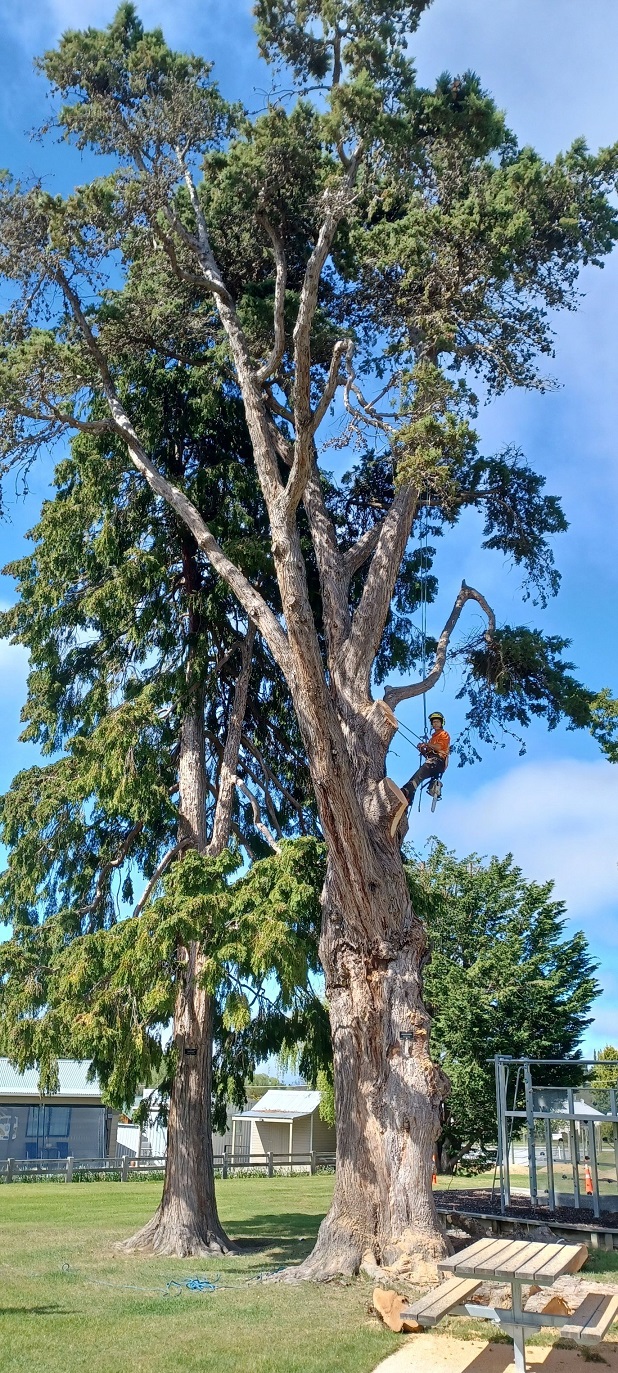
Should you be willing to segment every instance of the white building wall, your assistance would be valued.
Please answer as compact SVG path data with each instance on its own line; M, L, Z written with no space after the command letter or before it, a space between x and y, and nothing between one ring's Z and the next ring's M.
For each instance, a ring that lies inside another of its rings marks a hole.
M274 1153L288 1155L290 1148L290 1126L288 1122L271 1122L253 1121L252 1126L252 1143L251 1152L258 1154Z
M312 1116L304 1116L296 1119L293 1123L293 1137L292 1152L304 1154L310 1152L312 1147L311 1139L312 1133Z
M318 1153L335 1153L336 1139L334 1126L327 1124L321 1120L319 1113L319 1108L315 1110L313 1118L313 1150Z

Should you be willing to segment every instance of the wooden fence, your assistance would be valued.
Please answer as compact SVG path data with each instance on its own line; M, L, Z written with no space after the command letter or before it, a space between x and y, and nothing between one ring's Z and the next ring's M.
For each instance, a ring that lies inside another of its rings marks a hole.
M0 1162L0 1182L54 1179L69 1182L91 1174L108 1177L110 1181L128 1181L142 1174L163 1173L165 1169L165 1156L148 1156L135 1158L125 1155L120 1158L74 1158L47 1160L19 1160L10 1158ZM313 1174L322 1169L335 1169L335 1155L312 1152L289 1154L271 1152L257 1155L224 1153L214 1157L214 1168L224 1180L235 1173L258 1172L270 1177L287 1170L291 1173L295 1170Z

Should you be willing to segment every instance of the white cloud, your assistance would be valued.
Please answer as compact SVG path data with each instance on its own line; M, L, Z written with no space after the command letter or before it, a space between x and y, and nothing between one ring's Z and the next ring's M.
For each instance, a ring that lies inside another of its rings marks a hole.
M562 758L545 764L522 763L500 777L462 796L449 796L447 780L438 825L427 809L412 816L411 837L419 837L419 821L426 835L437 829L441 838L461 856L473 850L483 855L511 853L526 877L542 881L554 879L556 895L566 902L568 915L606 946L618 944L618 927L607 919L610 909L618 906L618 769L603 761L586 762Z

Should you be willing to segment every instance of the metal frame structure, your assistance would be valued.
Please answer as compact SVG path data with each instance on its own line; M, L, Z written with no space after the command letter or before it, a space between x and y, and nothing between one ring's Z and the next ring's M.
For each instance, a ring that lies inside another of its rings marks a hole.
M600 1114L591 1107L589 1118L581 1109L576 1111L575 1093L585 1089L533 1083L533 1068L549 1067L580 1070L597 1065L598 1060L576 1059L555 1060L526 1058L518 1059L499 1055L494 1058L498 1128L498 1164L500 1175L501 1212L504 1216L511 1203L510 1158L511 1139L515 1122L525 1123L528 1158L530 1198L532 1206L546 1205L550 1212L564 1202L556 1199L552 1137L552 1121L568 1121L570 1161L573 1181L573 1200L568 1203L582 1210L582 1200L579 1176L580 1155L576 1125L585 1126L588 1134L590 1171L592 1182L592 1210L595 1217L599 1218L601 1206L595 1124L612 1124L613 1145L616 1170L616 1192L613 1209L618 1209L618 1128L617 1089L608 1087L610 1110ZM537 1167L537 1124L543 1122L548 1180L547 1194L539 1201ZM524 1108L517 1110L517 1103L522 1083L524 1090ZM602 1067L618 1068L618 1060L603 1060ZM560 1103L555 1101L557 1094L562 1094ZM509 1107L509 1093L512 1093L512 1106ZM605 1195L602 1200L607 1203L611 1198Z

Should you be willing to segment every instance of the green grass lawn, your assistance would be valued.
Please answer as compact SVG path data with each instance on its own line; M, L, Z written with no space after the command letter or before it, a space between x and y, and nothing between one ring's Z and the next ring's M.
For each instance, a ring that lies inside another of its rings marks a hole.
M219 1212L229 1233L243 1244L242 1257L214 1262L127 1257L114 1250L114 1242L131 1234L155 1210L161 1191L159 1183L21 1184L0 1187L0 1368L3 1373L199 1373L314 1373L367 1373L400 1342L369 1313L372 1284L365 1280L324 1285L267 1285L254 1281L260 1273L300 1259L309 1251L332 1192L332 1176L238 1179L219 1183ZM206 1275L221 1284L214 1293L164 1293L168 1280Z
M370 1314L371 1283L363 1279L320 1286L263 1284L258 1275L299 1260L309 1251L332 1192L332 1176L235 1179L218 1184L220 1214L230 1234L242 1243L242 1256L217 1263L129 1257L115 1251L114 1242L132 1233L155 1209L160 1193L160 1183L22 1184L0 1187L0 1373L216 1373L367 1373L401 1342ZM618 1255L599 1250L591 1256L583 1275L618 1282ZM218 1284L215 1292L165 1291L169 1281L206 1275ZM442 1333L467 1337L490 1334L490 1328L478 1322L455 1320L442 1324ZM551 1335L533 1336L545 1344Z

